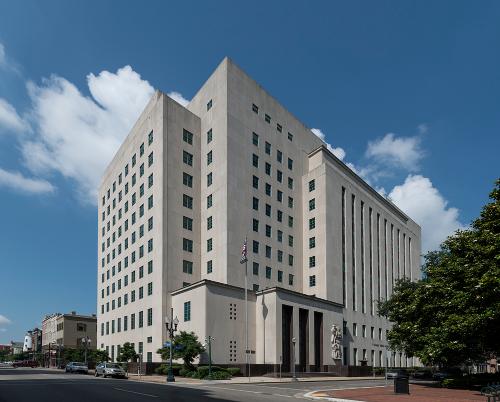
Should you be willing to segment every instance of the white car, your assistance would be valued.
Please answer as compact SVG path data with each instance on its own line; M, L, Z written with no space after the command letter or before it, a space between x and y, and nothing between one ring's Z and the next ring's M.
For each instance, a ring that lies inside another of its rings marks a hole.
M66 365L65 369L65 372L71 372L69 373L78 372L88 374L88 368L87 364L80 362L70 362Z
M95 377L97 377L101 375L105 378L109 376L110 377L115 377L126 378L126 372L116 363L101 363L96 366L95 373Z

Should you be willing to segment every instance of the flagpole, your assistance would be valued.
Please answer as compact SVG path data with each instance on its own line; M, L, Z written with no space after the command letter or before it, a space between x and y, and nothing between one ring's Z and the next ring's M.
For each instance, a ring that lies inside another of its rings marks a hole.
M249 383L250 381L249 353L248 336L248 283L247 274L248 270L247 267L248 263L247 252L247 236L242 249L242 257L240 263L245 263L245 282L244 280L245 292L245 351L246 373L245 373L248 377Z
M245 263L245 332L246 354L246 366L248 371L247 372L249 383L250 381L250 377L249 356L248 331L248 295L247 274L247 267L248 261L246 258Z

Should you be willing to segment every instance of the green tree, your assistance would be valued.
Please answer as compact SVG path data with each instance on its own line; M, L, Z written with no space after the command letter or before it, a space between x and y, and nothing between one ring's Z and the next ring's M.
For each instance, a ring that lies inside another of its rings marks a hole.
M205 349L199 341L197 335L193 332L180 331L179 335L174 336L173 344L173 359L183 359L185 368L191 371L194 370L193 362L195 358L205 351ZM170 348L162 348L158 349L157 353L160 354L163 360L169 360L170 356Z
M388 335L390 346L393 350L403 351L410 356L419 357L424 363L450 366L468 362L482 361L500 353L500 180L497 180L494 188L490 195L491 202L484 206L479 217L473 221L469 229L458 231L442 243L439 250L431 252L424 256L423 279L413 283L407 280L398 281L389 300L379 302L379 314L386 317L394 324Z
M90 360L96 363L105 362L109 361L109 355L107 351L105 350L93 350L91 351Z
M138 355L135 351L135 350L131 343L127 342L125 342L120 349L120 352L118 356L117 355L117 360L121 362L126 362L133 361L135 362L138 356Z

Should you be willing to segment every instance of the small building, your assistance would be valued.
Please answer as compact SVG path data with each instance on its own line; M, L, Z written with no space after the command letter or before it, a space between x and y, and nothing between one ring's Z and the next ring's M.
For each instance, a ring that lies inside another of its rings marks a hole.
M45 356L45 364L49 366L56 365L56 361L57 357L64 348L77 348L84 347L87 338L88 342L88 349L96 349L96 337L97 319L95 314L90 315L83 315L77 314L74 310L68 314L55 313L45 316L42 322L41 348Z

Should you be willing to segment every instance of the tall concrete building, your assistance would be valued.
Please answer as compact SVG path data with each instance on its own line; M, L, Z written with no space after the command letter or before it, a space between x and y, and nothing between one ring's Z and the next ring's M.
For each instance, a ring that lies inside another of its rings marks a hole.
M404 276L414 279L419 278L420 227L394 205L379 194L329 151L322 141L230 60L225 58L185 108L161 92L156 92L105 172L99 191L98 347L108 350L112 358L116 358L121 344L131 341L147 361L160 361L156 351L167 338L164 319L172 307L179 318L179 330L193 331L203 340L210 335L215 338L212 347L213 361L218 364L241 365L248 359L259 370L273 370L281 363L283 371L289 371L294 359L298 370L323 371L350 365L385 365L405 366L412 363L402 355L386 353L386 332L391 324L377 315L376 301L390 296L395 280ZM248 247L248 356L245 344L245 307L244 298L245 264L240 264L242 245L246 238Z

